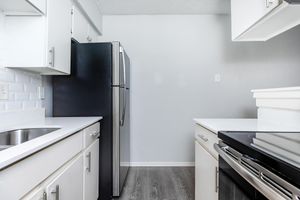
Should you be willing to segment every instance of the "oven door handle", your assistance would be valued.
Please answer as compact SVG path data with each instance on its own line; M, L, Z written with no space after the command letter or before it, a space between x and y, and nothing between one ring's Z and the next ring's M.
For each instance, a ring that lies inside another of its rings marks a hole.
M222 145L217 144L213 144L215 149L219 154L219 156L223 158L235 171L254 187L266 197L269 199L284 200L290 199L295 200L299 199L298 198L299 193L300 194L298 189L283 180L279 180L281 181L281 183L284 181L285 183L286 188L292 189L289 191L293 191L293 194L291 194L292 198L287 198L287 196L283 195L278 189L270 187L270 186L265 183L261 172L259 177L245 167L241 165L241 158L245 160L250 160L234 150L238 155L234 155L234 157L236 156L238 160L236 160L232 157L226 153L226 149L228 149L233 150L228 146L227 146L222 143ZM282 179L280 178L278 177L278 179Z

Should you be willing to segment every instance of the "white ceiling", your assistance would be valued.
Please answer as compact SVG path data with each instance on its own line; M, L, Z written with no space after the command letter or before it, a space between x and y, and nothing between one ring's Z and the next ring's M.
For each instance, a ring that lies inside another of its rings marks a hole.
M131 15L139 15L146 14L144 15L159 14L226 14L230 12L230 0L98 0L102 10L103 14L108 15L116 15L120 14Z

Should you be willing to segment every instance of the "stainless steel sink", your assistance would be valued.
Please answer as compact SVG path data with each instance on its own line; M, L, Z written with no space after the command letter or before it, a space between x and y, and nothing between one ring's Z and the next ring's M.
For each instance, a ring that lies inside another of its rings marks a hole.
M16 145L18 145L25 142L41 136L50 133L59 129L60 128L33 128L31 129L21 129L13 130L5 132L0 132L0 151Z

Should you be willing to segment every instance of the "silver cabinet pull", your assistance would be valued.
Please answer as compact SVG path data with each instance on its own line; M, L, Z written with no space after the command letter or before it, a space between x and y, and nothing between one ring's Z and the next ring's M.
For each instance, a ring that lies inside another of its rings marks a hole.
M98 131L95 131L89 135L92 137L97 137L99 135Z
M49 51L49 58L50 56L49 61L49 65L52 67L56 66L55 65L55 47L52 47Z
M91 152L89 152L86 156L88 159L88 165L86 169L88 172L91 172Z
M266 8L270 8L270 7L274 2L274 0L265 0L266 6Z
M56 185L55 190L53 189L51 192L51 194L55 194L55 199L58 200L59 200L59 189L60 191L59 185Z
M208 142L208 140L205 136L198 134L198 137L204 141L204 142Z
M42 200L47 200L47 193L45 192L43 192L43 195Z
M92 37L88 36L87 39L88 42L92 42Z
M215 167L215 192L218 193L219 185L218 175L219 173L218 167Z

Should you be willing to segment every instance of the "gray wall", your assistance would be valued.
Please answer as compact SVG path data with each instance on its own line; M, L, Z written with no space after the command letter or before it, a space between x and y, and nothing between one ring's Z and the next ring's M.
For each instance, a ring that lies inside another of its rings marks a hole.
M215 16L211 15L177 16L104 16L104 35L101 40L120 40L130 56L132 65L131 78L132 156L132 161L136 164L178 163L187 164L194 161L193 128L193 118L225 118L256 117L255 103L250 90L256 88L262 88L292 86L300 85L300 28L295 29L267 42L237 43L231 42L229 17L225 15ZM221 82L214 82L214 74L221 74Z

